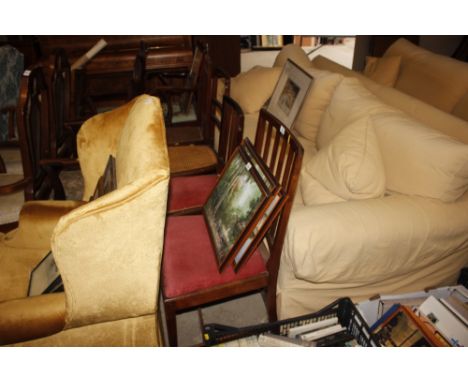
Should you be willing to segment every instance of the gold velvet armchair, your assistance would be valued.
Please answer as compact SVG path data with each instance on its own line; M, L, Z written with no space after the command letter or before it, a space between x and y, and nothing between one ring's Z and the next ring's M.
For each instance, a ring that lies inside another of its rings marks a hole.
M56 346L150 346L161 344L157 302L159 291L159 278L169 178L169 168L164 123L160 103L157 98L143 95L112 111L97 115L84 123L77 137L78 156L85 183L84 201L92 195L98 179L103 172L110 153L116 158L117 189L90 202L80 201L28 201L21 210L19 228L0 237L0 344L5 345ZM64 284L64 292L27 297L29 273L51 248Z

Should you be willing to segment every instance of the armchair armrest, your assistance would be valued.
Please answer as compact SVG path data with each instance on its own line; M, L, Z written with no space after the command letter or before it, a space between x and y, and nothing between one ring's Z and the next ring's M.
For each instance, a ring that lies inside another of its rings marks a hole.
M7 345L43 337L51 335L60 331L64 328L65 324L66 310L65 297L65 293L55 293L0 302L0 345Z
M5 235L2 240L4 244L10 247L23 248L42 248L49 249L52 233L59 219L72 210L86 203L82 201L29 201L24 204L20 212L19 225L17 229Z

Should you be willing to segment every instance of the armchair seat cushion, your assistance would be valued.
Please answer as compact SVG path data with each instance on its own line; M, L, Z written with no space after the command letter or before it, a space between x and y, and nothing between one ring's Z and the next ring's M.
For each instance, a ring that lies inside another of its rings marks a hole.
M165 244L163 258L163 276L164 294L166 298L173 298L206 288L210 288L232 282L241 281L266 271L265 264L258 249L237 273L228 265L220 274L215 258L215 253L202 215L193 215L191 216L178 216L168 217L166 224ZM183 231L184 240L179 240Z

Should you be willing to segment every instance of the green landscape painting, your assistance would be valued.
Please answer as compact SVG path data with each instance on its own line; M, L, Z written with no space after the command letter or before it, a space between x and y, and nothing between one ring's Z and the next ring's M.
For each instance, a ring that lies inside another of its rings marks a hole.
M255 179L246 167L246 163L238 151L237 152L221 177L207 202L204 207L204 213L213 242L218 260L218 265L221 266L227 259L236 242L238 241L244 231L265 199L266 195L259 186Z

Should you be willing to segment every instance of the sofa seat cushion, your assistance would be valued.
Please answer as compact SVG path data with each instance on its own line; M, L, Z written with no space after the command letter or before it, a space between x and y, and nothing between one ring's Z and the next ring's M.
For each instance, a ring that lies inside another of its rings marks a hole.
M285 269L289 269L296 279L305 280L317 284L330 283L342 288L370 285L401 275L408 274L417 269L423 269L451 256L455 262L454 254L464 249L465 262L468 261L468 219L466 219L468 208L468 193L454 203L449 204L433 199L397 194L386 197L310 206L296 208L292 211L284 244L281 262L280 280Z
M303 167L302 182L306 183L309 176L319 181L327 190L341 198L348 200L353 199L364 199L382 196L385 190L385 173L378 143L371 119L367 116L352 123L344 128L334 137L330 143L318 151L317 155ZM309 204L308 192L302 194L305 204Z
M311 87L298 114L297 118L293 126L293 131L303 137L315 143L321 120L323 114L329 104L335 90L343 77L342 75L319 70L312 68L306 70L314 79Z
M394 56L382 57L382 58L367 56L366 59L366 65L363 73L365 76L382 85L390 87L393 87L398 77L401 61L401 56Z
M372 118L379 140L387 178L387 189L410 195L417 195L439 199L446 202L454 201L464 194L468 187L468 145L460 142L435 130L431 129L402 113L390 113L374 114Z
M214 174L209 174L205 175L185 176L171 178L169 184L168 207L168 212L171 213L203 207L216 184L218 179L218 176Z
M270 68L257 66L248 71L240 74L231 80L230 95L240 106L245 113L254 113L259 111L270 97L273 91L281 73L283 67L274 67Z
M219 273L213 247L202 215L193 215L191 216L169 216L166 225L165 242L163 258L163 282L164 288L163 293L166 298L173 298L185 295L198 290L215 287L231 282L241 281L266 271L264 262L258 249L243 266L235 273L231 266L227 266L223 271Z

